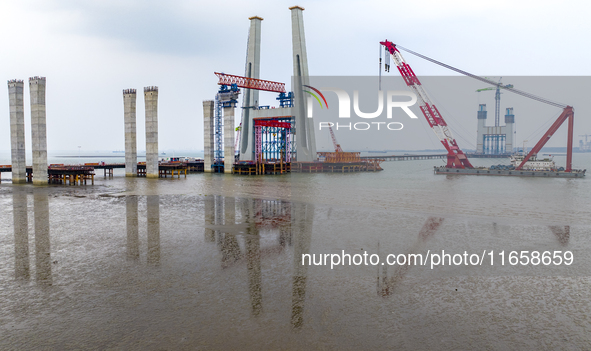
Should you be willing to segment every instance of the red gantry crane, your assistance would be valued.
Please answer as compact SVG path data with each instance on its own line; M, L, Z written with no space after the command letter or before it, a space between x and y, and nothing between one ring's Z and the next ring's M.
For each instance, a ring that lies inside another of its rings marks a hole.
M379 43L387 48L387 50L393 58L403 78L408 86L411 87L418 96L419 106L431 127L439 137L441 141L448 151L448 168L473 168L466 157L457 145L438 110L430 101L423 89L418 79L410 67L404 60L398 48L414 55L441 66L462 74L508 91L552 106L562 108L563 112L526 156L516 170L521 170L525 164L532 156L537 154L567 118L569 120L568 125L567 157L565 171L572 172L572 149L574 122L574 111L573 107L551 101L514 88L509 89L501 84L483 77L478 76L453 67L385 40ZM385 69L390 70L387 64Z

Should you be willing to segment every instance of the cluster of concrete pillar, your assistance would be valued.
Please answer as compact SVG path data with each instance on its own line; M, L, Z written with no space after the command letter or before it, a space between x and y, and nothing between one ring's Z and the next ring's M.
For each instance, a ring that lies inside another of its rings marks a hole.
M151 178L159 178L158 153L158 86L149 86L144 88L145 114L146 152L146 177ZM132 177L137 175L137 152L136 129L136 104L137 94L136 89L123 89L124 105L125 141L125 172L127 177Z
M33 183L37 185L48 184L47 140L45 95L46 87L46 78L36 76L29 78L31 117L31 128L33 168ZM14 79L8 81L10 115L11 137L11 147L12 181L16 184L26 182L25 130L24 125L24 84L23 80Z

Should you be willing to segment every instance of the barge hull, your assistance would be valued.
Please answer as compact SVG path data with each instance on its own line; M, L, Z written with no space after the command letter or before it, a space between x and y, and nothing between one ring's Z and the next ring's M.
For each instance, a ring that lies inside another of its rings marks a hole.
M585 176L586 170L574 170L571 172L560 171L538 170L493 170L486 168L460 169L448 168L444 166L439 167L434 167L434 174L457 175L471 175L494 176L506 176L529 177L539 177L562 178L581 178Z

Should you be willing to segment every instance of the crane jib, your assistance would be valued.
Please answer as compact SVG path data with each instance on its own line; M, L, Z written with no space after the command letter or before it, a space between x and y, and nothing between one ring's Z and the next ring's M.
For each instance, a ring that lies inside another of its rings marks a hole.
M396 45L386 40L380 43L387 48L393 59L398 69L406 84L417 94L417 98L420 102L419 107L431 128L445 148L448 152L447 159L447 168L474 168L457 144L443 117L435 106L430 100L423 88L418 78L410 66L406 63L399 50L396 49Z

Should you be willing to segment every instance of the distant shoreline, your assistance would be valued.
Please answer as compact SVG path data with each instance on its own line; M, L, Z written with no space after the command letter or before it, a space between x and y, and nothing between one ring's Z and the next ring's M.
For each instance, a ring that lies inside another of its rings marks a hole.
M101 156L91 155L93 156L87 155L88 156L83 155L77 156L79 155L71 155L67 156L54 156L52 157L59 158L122 158L126 156L122 155L113 155ZM145 155L139 156L140 155L136 156L139 158L145 158Z

